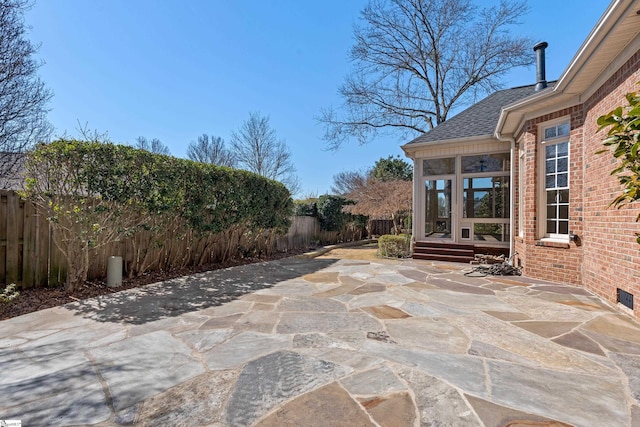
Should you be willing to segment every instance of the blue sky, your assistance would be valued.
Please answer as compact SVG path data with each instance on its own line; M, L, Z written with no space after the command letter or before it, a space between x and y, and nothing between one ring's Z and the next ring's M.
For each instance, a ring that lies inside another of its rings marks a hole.
M391 136L380 138L366 145L346 143L337 151L328 151L322 138L323 128L315 119L323 107L340 106L337 89L350 69L347 53L353 42L352 28L367 0L335 0L313 1L287 0L38 0L26 16L32 41L42 44L37 56L45 62L39 74L54 93L49 117L59 135L65 132L76 136L79 122L91 129L107 133L114 142L133 143L136 137L159 138L177 157L186 157L186 146L204 132L227 140L253 110L270 116L272 126L290 147L302 187L299 197L329 192L335 173L346 170L357 170L369 167L379 158L402 153L399 146L408 141ZM547 80L559 77L608 5L608 1L563 0L529 0L531 10L516 31L547 43ZM513 70L503 81L506 87L535 83L535 68ZM481 4L494 4L498 1L483 0Z

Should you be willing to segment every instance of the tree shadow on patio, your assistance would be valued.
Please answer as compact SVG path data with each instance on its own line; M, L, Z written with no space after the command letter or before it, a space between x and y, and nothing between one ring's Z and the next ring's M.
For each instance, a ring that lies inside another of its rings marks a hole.
M134 324L143 324L154 321L179 316L183 314L221 305L234 300L245 294L271 287L281 282L305 275L325 268L335 263L336 259L317 259L287 258L281 260L251 264L187 276L116 293L69 304L64 306L80 315L97 321Z

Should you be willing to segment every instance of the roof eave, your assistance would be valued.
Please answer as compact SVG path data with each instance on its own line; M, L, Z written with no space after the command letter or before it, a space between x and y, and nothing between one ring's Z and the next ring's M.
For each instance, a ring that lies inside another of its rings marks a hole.
M518 102L503 107L494 134L496 138L501 139L512 137L517 134L524 121L526 112L531 111L532 107L543 102L549 106L563 104L579 95L588 89L588 85L584 81L574 84L578 75L582 72L587 72L594 53L606 38L615 30L617 25L622 21L629 18L629 10L638 7L639 0L613 0L599 20L553 88L537 93ZM629 35L630 42L636 35ZM597 63L593 68L598 67Z
M491 134L487 134L485 135L480 135L443 140L422 142L411 142L401 146L401 149L404 151L406 156L412 158L412 155L425 148L428 148L436 146L441 147L470 143L474 143L480 141L484 141L496 138Z
M559 102L565 97L564 94L555 92L552 87L549 89L535 94L517 102L508 105L502 108L496 127L494 134L495 137L502 140L506 137L514 136L518 129L519 125L523 122L524 115L529 110L531 106L546 100L551 100Z

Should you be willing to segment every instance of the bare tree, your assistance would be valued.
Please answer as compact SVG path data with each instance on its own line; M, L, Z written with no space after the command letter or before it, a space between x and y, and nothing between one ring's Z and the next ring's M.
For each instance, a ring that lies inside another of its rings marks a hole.
M368 216L372 219L392 219L394 223L395 234L401 234L401 220L410 214L412 205L412 182L404 180L381 180L370 176L360 185L352 190L346 197L356 203L352 205L348 205L344 207L344 211L354 214L359 214Z
M33 45L26 37L27 28L24 21L24 13L31 5L30 0L0 0L0 173L0 189L10 184L8 178L18 174L24 159L22 154L36 143L48 140L53 129L46 118L48 102L52 95L37 75L37 70L42 64L33 58L38 46Z
M236 162L233 155L225 146L224 140L220 137L209 136L209 135L205 133L198 137L197 141L193 141L188 145L187 154L190 159L197 162L214 164L215 165L230 167L234 167Z
M169 148L163 143L159 139L155 138L148 140L146 137L140 136L136 140L135 147L139 149L145 150L153 153L167 155L171 155Z
M288 188L292 195L297 194L300 190L299 180L295 174L296 170L292 161L292 155L285 141L278 138L276 132L270 125L268 116L262 116L257 112L251 112L249 118L245 121L237 132L233 132L231 138L231 150L237 161L240 168L250 171L270 179L280 181Z
M413 169L411 165L398 156L394 157L390 155L386 158L382 157L376 161L373 167L368 169L356 171L344 171L334 175L331 189L334 194L345 196L355 193L366 186L369 179L374 178L383 181L394 181L398 180L411 181L413 176Z
M354 27L355 43L350 52L353 69L339 89L339 93L344 102L338 111L332 108L322 110L317 120L325 125L325 139L334 150L352 136L362 144L369 142L383 129L398 131L405 137L411 134L422 133L445 121L454 106L465 104L479 96L500 88L500 77L513 67L531 65L534 60L531 39L512 35L509 30L527 10L525 0L501 0L497 7L480 8L468 0L371 0L361 13L361 23Z
M334 181L331 188L332 192L337 195L344 196L354 192L365 185L367 178L370 174L370 171L342 171L332 177Z

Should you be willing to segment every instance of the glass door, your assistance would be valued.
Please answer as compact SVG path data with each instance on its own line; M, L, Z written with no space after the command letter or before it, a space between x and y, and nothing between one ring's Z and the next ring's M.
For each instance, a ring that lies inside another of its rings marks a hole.
M454 228L452 211L453 209L452 205L454 200L454 178L439 178L437 179L426 179L425 184L424 237L431 239L453 239L452 231Z

